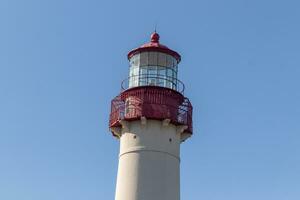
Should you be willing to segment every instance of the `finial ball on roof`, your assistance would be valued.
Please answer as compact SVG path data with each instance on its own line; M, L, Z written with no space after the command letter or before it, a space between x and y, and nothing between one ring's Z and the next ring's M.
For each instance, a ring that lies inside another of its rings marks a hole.
M160 37L158 33L155 32L151 34L151 42L158 43L159 43L159 39Z

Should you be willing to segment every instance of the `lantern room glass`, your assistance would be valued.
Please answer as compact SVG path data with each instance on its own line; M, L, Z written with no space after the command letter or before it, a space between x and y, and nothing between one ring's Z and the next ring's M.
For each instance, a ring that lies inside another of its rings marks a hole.
M146 86L148 85L164 87L172 89L177 90L177 74L178 66L177 68L178 63L176 59L172 56L164 53L158 52L150 51L148 52L143 52L135 55L131 57L130 61L129 84L129 88L140 86Z

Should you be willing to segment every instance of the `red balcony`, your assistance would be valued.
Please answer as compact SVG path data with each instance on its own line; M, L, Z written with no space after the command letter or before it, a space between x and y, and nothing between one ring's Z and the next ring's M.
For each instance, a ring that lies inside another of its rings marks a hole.
M170 123L177 125L187 125L188 128L185 131L192 134L192 106L189 100L182 95L181 93L169 88L154 86L141 86L128 89L124 91L118 96L113 99L111 103L111 110L109 124L110 128L113 127L121 127L120 121L123 120L129 121L138 120L142 117L146 117L148 119L162 120L166 119L170 119Z

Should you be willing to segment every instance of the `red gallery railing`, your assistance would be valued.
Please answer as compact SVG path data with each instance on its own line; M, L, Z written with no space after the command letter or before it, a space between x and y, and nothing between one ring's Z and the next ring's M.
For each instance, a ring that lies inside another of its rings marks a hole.
M170 123L177 125L187 125L186 132L192 133L192 106L188 98L186 98L180 93L174 90L167 88L155 86L141 86L139 87L131 88L124 91L118 96L113 99L111 103L111 111L109 123L109 127L116 127L121 126L120 121L123 120L131 121L140 119L141 117L145 117L148 119L154 119L159 120L170 119Z

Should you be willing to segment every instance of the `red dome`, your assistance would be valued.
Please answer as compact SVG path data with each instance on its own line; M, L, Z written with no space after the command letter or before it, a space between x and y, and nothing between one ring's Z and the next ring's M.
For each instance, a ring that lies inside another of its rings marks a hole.
M165 53L170 55L176 58L179 63L181 59L180 53L179 55L177 52L170 49L166 46L159 43L159 41L160 37L158 33L155 32L151 34L151 40L150 42L145 44L138 48L134 49L128 53L128 59L129 59L134 55L138 53L149 51L155 51Z

